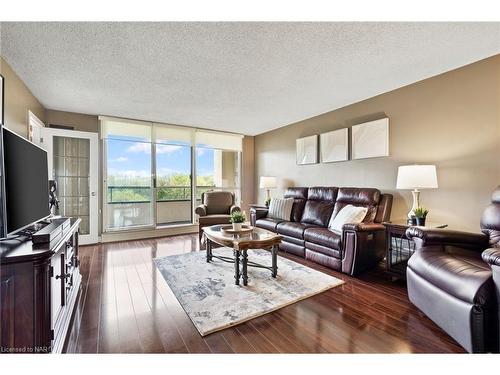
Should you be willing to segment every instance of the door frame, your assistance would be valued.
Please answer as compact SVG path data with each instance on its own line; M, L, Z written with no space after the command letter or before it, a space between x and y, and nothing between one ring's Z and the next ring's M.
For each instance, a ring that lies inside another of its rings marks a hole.
M98 135L97 133L46 127L43 130L43 136L41 143L48 153L49 179L54 179L53 152L53 136L84 139L88 139L90 144L89 157L89 234L85 235L79 235L79 241L81 245L99 243L99 160Z

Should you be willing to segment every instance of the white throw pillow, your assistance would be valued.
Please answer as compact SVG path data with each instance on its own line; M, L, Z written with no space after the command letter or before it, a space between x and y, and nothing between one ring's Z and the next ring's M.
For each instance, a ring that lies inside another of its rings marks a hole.
M281 220L285 220L289 221L290 220L294 199L292 198L272 198L270 204L269 208L268 217L275 219Z
M329 229L337 233L342 233L342 229L344 224L349 223L361 223L366 215L368 209L365 207L358 207L351 205L347 205L341 209L335 217L331 216L329 224Z

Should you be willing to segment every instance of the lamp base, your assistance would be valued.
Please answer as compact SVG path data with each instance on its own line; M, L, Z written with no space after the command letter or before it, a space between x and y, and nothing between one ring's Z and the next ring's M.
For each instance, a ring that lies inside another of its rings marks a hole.
M410 211L408 213L408 219L411 220L415 215L415 209L419 207L420 207L420 191L416 189L412 191L413 201L412 207Z

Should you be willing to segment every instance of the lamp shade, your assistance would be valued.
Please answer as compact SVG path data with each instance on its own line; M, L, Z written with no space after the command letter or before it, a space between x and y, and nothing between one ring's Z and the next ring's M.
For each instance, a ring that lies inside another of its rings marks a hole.
M436 167L435 165L408 165L404 166L398 167L397 183L396 189L420 189L437 188L438 186Z
M270 176L261 176L260 179L260 188L263 189L267 189L276 188L277 186L277 181L276 177Z

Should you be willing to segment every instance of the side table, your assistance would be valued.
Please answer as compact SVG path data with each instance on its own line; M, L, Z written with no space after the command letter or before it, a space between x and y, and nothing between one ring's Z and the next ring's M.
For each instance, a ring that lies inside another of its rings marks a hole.
M386 228L386 269L389 274L395 278L406 279L406 269L408 261L415 251L415 243L406 237L406 231L411 225L406 222L406 220L397 220L399 221L384 222L383 224ZM425 227L434 228L446 228L447 224L428 222L427 221Z

